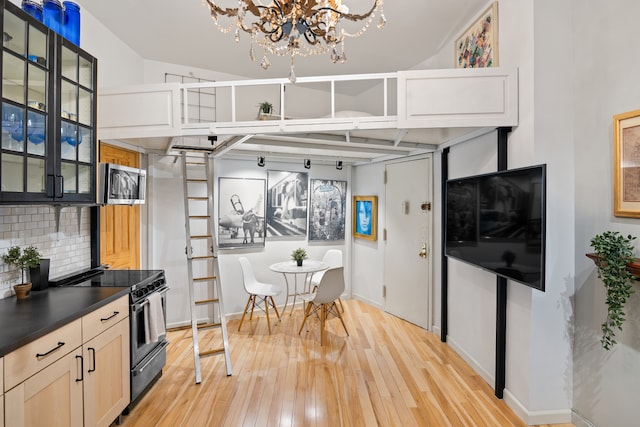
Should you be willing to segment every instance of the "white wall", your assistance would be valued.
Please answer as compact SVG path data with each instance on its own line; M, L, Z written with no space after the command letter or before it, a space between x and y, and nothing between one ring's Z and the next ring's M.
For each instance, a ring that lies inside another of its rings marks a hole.
M640 39L640 28L636 22L640 12L640 3L634 1L612 0L605 2L573 2L574 35L573 40L575 112L572 124L575 142L575 257L576 287L574 303L575 307L573 408L579 415L576 424L583 427L585 419L597 426L617 427L637 425L640 418L640 407L637 402L640 395L640 288L638 284L633 285L636 293L626 304L627 319L622 331L616 334L617 344L611 351L605 351L600 344L601 333L600 326L606 316L605 294L602 282L597 278L594 264L583 255L591 251L590 238L607 230L614 230L640 237L640 222L636 219L613 217L613 115L640 108L640 87L637 83L637 70L640 65L640 58L628 51L628 41Z
M174 156L150 155L148 181L153 195L150 199L150 213L149 222L151 229L150 268L164 268L171 289L168 294L167 313L168 327L188 324L190 317L188 297L186 256L184 251L185 243L184 212L181 161L174 163ZM351 195L350 168L346 167L340 172L332 165L313 164L308 171L310 179L333 179L347 181L345 240L332 242L310 242L303 238L288 240L267 239L265 248L237 249L219 249L220 274L226 314L233 315L241 313L248 297L242 285L242 276L237 257L246 256L252 263L258 280L285 286L283 275L269 270L270 264L289 260L292 250L299 247L306 248L310 259L321 259L328 249L341 249L345 260L346 296L351 294L350 238L351 234ZM258 167L255 161L227 160L217 160L214 167L216 189L219 177L257 178L267 180L267 170L306 171L301 163L270 163L267 155L267 165L263 168ZM276 304L284 305L284 294L276 298ZM217 212L218 199L214 197Z

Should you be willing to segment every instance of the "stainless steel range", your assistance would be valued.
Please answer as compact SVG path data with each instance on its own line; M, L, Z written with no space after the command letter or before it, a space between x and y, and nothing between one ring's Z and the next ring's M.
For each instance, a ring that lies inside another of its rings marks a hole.
M166 326L166 295L168 288L163 270L109 270L95 269L48 282L50 286L81 286L104 287L129 287L130 325L131 402L127 408L126 413L131 409L162 374L162 370L166 362L166 347L168 343L165 335L161 335L157 340L148 342L145 333L144 308L148 301L150 295L158 292L161 296L162 308Z

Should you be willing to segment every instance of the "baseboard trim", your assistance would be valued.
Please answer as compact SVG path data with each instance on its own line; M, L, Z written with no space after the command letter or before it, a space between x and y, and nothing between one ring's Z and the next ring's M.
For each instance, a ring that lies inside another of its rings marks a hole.
M381 310L383 310L382 305L382 304L376 302L354 293L351 298L362 302L366 304Z

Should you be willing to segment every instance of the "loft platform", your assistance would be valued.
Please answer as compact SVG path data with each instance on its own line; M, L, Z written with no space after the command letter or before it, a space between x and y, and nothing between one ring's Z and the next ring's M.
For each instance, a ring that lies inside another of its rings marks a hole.
M104 141L123 141L148 150L170 152L176 147L191 147L212 150L215 156L252 156L257 153L271 157L293 158L336 159L354 163L393 158L433 151L443 144L453 144L490 131L498 127L510 127L518 125L518 69L485 68L475 69L420 70L391 73L312 77L300 77L294 85L287 79L246 80L181 84L173 83L102 89L99 95L99 138ZM273 104L275 112L261 116L258 105L265 101Z

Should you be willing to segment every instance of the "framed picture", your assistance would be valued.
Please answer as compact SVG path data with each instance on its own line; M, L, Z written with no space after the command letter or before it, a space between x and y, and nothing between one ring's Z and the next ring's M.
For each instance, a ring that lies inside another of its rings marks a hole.
M264 201L265 187L265 180L260 179L228 178L222 177L219 180L218 223L218 248L240 248L261 247L265 246L265 205ZM198 231L192 230L192 234L206 234L206 230Z
M473 68L498 67L498 3L494 2L480 15L478 19L457 38L455 42L455 68Z
M308 178L308 172L293 172L268 170L266 219L267 225L267 237L274 239L278 238L287 239L304 238L307 233Z
M345 236L345 217L346 195L347 182L343 181L319 179L312 179L310 187L311 198L310 202L309 225L309 241L329 241L344 240Z
M640 110L614 115L614 215L620 217L629 217L640 218Z
M377 240L377 196L353 196L353 233L354 237L375 241Z

